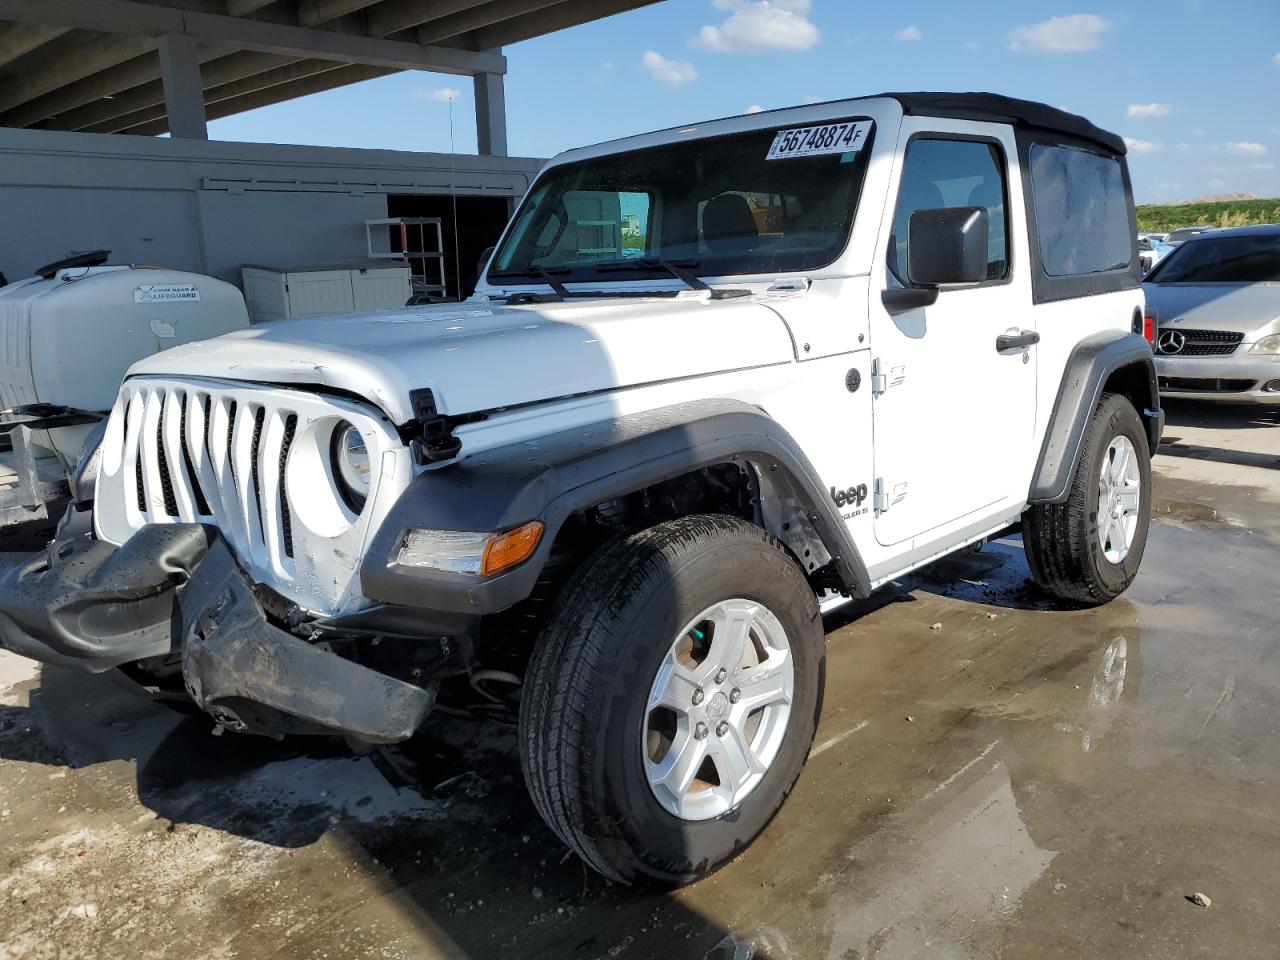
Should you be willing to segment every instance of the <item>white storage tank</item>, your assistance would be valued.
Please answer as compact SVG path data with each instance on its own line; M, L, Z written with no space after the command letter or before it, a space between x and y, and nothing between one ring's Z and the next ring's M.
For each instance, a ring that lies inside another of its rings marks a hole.
M235 286L206 276L161 268L104 265L63 268L0 288L0 410L42 404L103 413L110 411L128 367L142 358L169 348L249 326L244 298ZM79 443L70 435L53 443L60 454L75 459Z
M373 259L322 264L269 266L247 264L242 267L242 281L249 313L253 323L313 315L337 314L404 307L413 292L410 266L405 262Z

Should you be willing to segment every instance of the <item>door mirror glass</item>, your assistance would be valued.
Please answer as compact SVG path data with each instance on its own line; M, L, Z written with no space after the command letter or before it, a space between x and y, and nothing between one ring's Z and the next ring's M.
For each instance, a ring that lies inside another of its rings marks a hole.
M913 285L928 286L984 282L988 275L988 247L989 225L987 209L980 207L922 208L911 213L908 228L908 278Z

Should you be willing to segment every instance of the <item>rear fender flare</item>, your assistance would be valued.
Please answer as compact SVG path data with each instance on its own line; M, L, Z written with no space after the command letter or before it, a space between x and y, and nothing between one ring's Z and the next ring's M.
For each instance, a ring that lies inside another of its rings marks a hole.
M1129 332L1110 331L1089 337L1076 345L1067 362L1043 442L1028 499L1031 504L1060 502L1069 495L1071 482L1081 455L1084 433L1109 379L1118 372L1132 367L1135 382L1140 383L1138 411L1147 429L1150 453L1154 455L1163 427L1163 413L1160 408L1157 376L1151 347L1143 337Z

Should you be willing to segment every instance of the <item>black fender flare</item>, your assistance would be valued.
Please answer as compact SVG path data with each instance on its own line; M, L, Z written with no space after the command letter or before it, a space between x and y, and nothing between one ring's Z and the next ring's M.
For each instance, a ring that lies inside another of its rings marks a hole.
M1135 368L1135 382L1141 383L1138 411L1147 428L1150 453L1154 455L1162 432L1164 419L1159 400L1158 383L1151 346L1142 336L1126 331L1110 331L1089 336L1076 346L1067 361L1042 446L1028 499L1031 504L1060 502L1069 495L1071 480L1081 456L1084 432L1106 384L1113 374L1128 367Z
M760 408L737 400L720 399L689 402L619 417L475 453L419 475L393 506L367 548L360 573L363 594L371 600L442 612L484 615L505 609L530 595L563 523L572 513L710 465L735 462L755 470L765 518L773 517L780 530L771 530L803 557L795 544L809 532L811 549L810 567L831 563L845 588L856 597L870 594L870 577L846 526L819 475L794 439ZM497 532L540 519L547 527L535 555L512 570L487 578L406 567L396 561L404 535L409 528Z

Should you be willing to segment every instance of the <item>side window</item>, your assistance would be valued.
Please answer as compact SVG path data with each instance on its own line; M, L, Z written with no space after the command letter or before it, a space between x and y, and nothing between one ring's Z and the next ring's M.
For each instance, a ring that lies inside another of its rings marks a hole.
M987 209L989 230L987 280L1002 280L1009 274L1009 251L1006 198L1007 194L1003 153L996 145L985 142L945 139L916 138L909 142L905 157L889 250L889 269L900 282L907 284L908 226L912 212L923 209L966 207L981 207Z
M1051 277L1073 277L1129 269L1132 255L1132 242L1126 193L1120 159L1074 147L1034 143L1029 150L1032 193L1036 217L1037 242L1044 271Z

